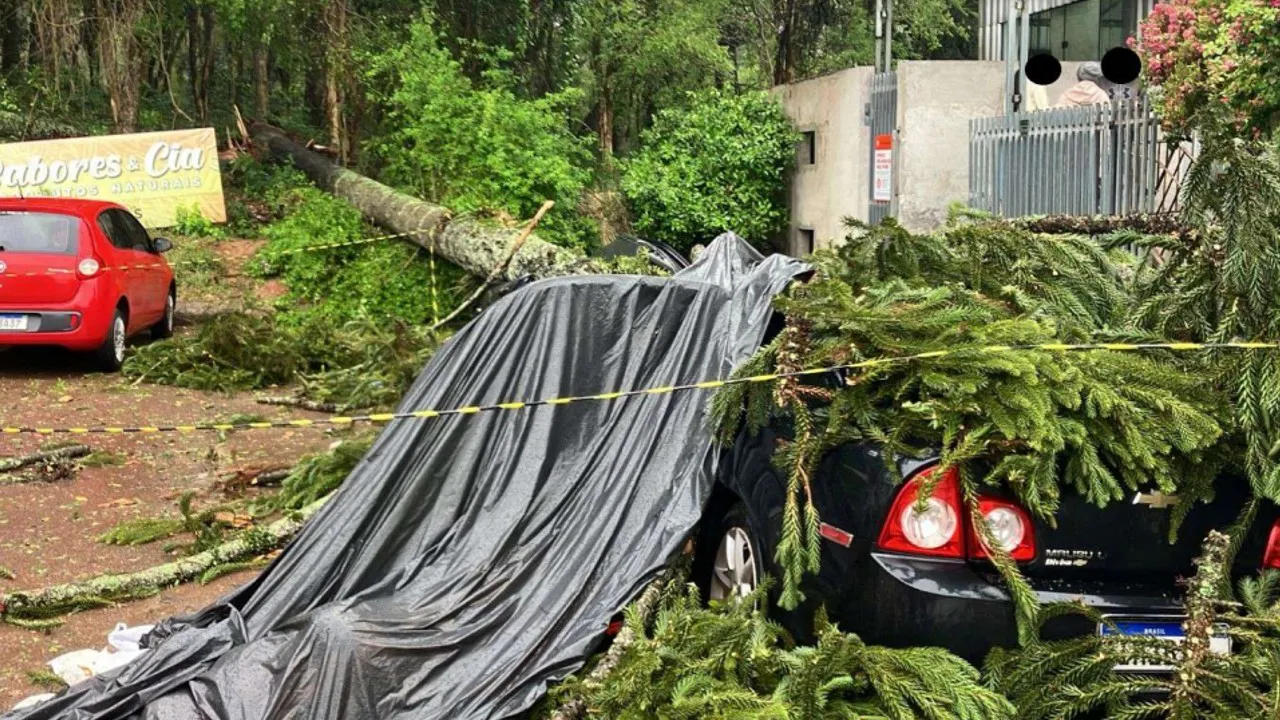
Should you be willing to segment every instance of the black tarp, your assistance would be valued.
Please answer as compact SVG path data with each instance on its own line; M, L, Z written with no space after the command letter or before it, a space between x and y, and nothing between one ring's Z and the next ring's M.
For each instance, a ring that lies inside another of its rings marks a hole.
M154 649L121 671L91 679L17 718L307 720L502 718L526 710L556 681L580 668L614 614L659 572L697 521L711 488L717 456L707 418L710 391L685 392L395 423L387 427L338 492L273 564L251 583L194 616L164 623L149 640ZM770 299L808 266L784 256L763 257L730 234L711 244L697 263L670 278L591 276L552 279L529 285L486 310L437 352L401 403L402 412L673 385L726 376L759 346L770 316Z

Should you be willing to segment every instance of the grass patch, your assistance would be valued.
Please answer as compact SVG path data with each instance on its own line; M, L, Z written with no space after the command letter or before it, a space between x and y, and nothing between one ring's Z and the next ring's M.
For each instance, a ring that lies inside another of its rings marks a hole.
M126 458L122 455L111 451L99 450L101 451L94 451L77 461L80 466L84 468L96 468L118 466L124 464Z
M183 530L185 526L183 519L171 518L137 518L120 522L110 530L97 538L98 542L111 545L137 546L169 538Z
M68 684L60 677L49 670L42 669L27 671L27 678L31 684L51 692L57 692L67 688Z

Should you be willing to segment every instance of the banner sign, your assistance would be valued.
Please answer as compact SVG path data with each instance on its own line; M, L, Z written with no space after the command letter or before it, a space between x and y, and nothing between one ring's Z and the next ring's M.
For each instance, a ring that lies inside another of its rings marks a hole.
M226 222L226 216L214 129L200 129L16 143L0 145L0 197L55 197L112 201L127 207L149 228L174 226L179 208L194 209L211 222Z
M873 190L873 202L884 204L890 203L892 198L892 170L893 166L892 151L892 134L881 134L875 136L874 151L873 176L874 181Z

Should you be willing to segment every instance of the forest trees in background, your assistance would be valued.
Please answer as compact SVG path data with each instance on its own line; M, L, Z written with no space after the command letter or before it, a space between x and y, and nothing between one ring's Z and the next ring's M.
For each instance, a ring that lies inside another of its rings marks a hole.
M236 126L235 109L326 144L336 160L439 202L461 198L459 209L521 214L537 207L533 194L558 199L559 215L577 207L618 208L619 159L638 151L643 133L662 110L686 107L692 94L716 90L739 94L872 61L874 0L7 0L0 9L0 112L69 125L87 134L212 125L223 136ZM900 58L972 57L976 0L900 0L895 7L894 50ZM0 140L29 137L30 122L0 124ZM431 84L453 96L424 98L420 93ZM576 244L585 236L582 227L566 229L565 239ZM446 56L430 51L417 55L427 36ZM442 69L447 58L447 76L426 79L427 68Z

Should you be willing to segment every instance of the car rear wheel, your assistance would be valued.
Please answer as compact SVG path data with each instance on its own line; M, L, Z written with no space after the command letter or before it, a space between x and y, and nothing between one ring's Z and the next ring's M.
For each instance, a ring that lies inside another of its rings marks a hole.
M127 328L125 315L122 310L117 309L110 324L107 336L102 345L96 352L97 364L104 370L110 372L119 371L123 364L127 337Z
M762 567L759 551L760 546L749 524L745 505L738 503L729 509L721 521L718 532L711 536L714 544L706 549L711 551L709 574L706 583L708 599L716 601L736 601L751 595L761 583Z
M151 327L151 335L154 340L166 339L172 337L174 332L174 321L176 306L176 294L171 290L167 297L164 313L160 321Z

